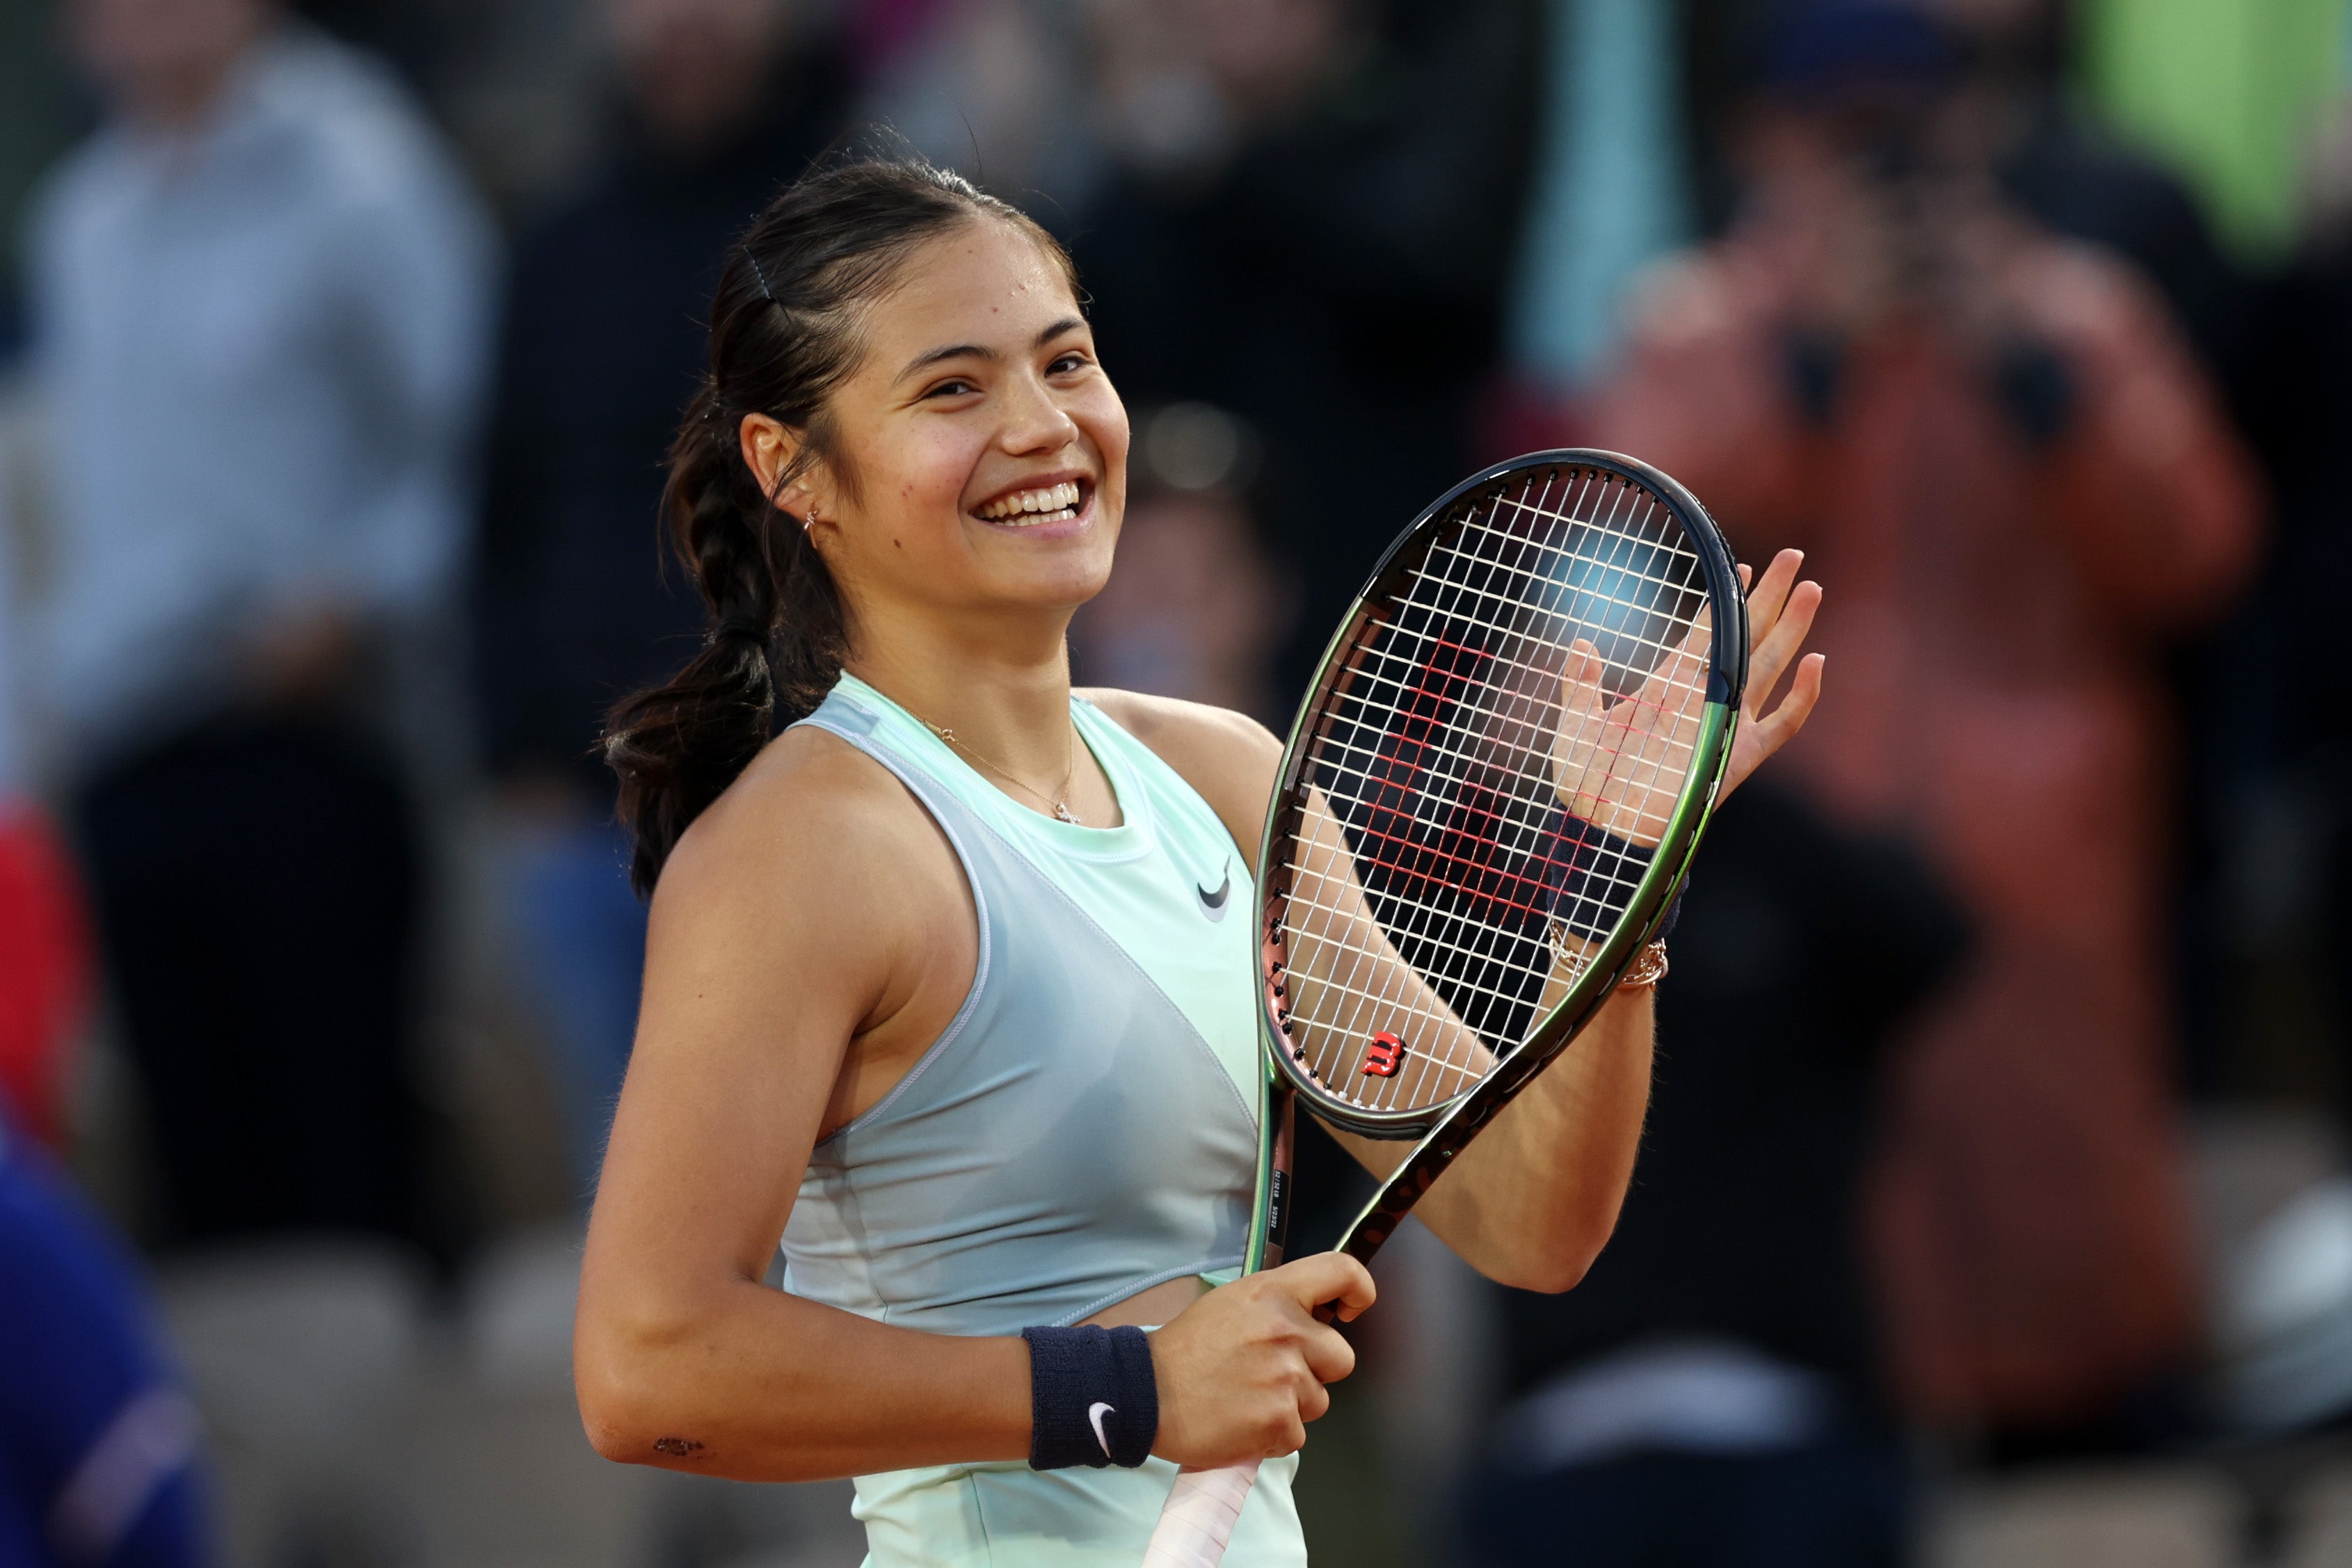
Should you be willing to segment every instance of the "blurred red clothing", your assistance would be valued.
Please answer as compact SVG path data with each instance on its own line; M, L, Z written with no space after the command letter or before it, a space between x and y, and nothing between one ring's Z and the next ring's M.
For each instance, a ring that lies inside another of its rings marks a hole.
M2176 769L2154 662L2161 638L2224 606L2248 575L2260 501L2249 464L2152 294L2116 263L2053 240L2021 237L1998 279L2014 314L2002 342L2038 342L2062 366L2065 418L2039 442L1992 393L1995 354L1916 314L1896 313L1843 345L1825 406L1808 411L1791 364L1790 310L1806 285L1790 252L1740 235L1667 271L1649 291L1620 374L1594 399L1591 438L1656 463L1701 496L1747 558L1797 545L1829 595L1812 645L1828 654L1826 696L1805 732L1773 766L1849 820L1912 829L1973 908L1979 926L1976 960L1895 1069L1870 1214L1896 1393L1927 1420L2066 1421L2191 1351L2200 1306L2181 1184L2163 984L2167 825ZM1825 984L1835 985L1840 954L1817 953Z
M53 1146L60 1134L65 1049L81 1019L89 985L90 957L84 910L67 858L44 815L24 805L0 803L0 1110L16 1127Z

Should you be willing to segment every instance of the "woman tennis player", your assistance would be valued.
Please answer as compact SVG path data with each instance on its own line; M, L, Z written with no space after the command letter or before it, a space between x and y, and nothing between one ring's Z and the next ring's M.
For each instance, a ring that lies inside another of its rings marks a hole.
M711 610L708 646L674 681L622 704L608 736L653 912L641 1022L591 1225L579 1310L575 1377L586 1427L607 1458L752 1480L854 1477L874 1564L1137 1565L1178 1466L1293 1456L1355 1358L1316 1306L1352 1318L1373 1301L1370 1275L1335 1253L1235 1279L1252 1205L1257 1083L1253 858L1282 748L1248 719L1176 701L1069 688L1065 628L1109 574L1125 495L1129 422L1095 350L1067 258L1033 222L953 176L913 163L863 162L811 174L779 196L727 260L711 312L710 373L674 447L666 515ZM1484 1274L1538 1290L1572 1286L1608 1237L1633 1161L1652 1057L1650 991L1630 984L1420 1204L1423 1220ZM1784 552L1751 595L1756 700L1790 666L1821 595ZM1305 1562L1286 1457L1250 1492L1230 1561L1255 1565ZM1727 790L1798 729L1820 692L1820 656L1804 658L1779 710L1742 725ZM1404 1146L1348 1141L1368 1167L1392 1169ZM781 1240L789 1290L761 1283Z

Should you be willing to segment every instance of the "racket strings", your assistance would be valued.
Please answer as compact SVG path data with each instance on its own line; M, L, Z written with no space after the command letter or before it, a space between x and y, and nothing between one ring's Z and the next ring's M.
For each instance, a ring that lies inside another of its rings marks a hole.
M1540 793L1541 776L1525 766L1525 759L1540 759L1547 752L1533 740L1520 740L1519 733L1542 739L1547 734L1534 721L1507 719L1499 746L1511 784L1500 789L1471 784L1454 807L1456 816L1475 819L1479 843L1492 842L1508 848L1507 835L1526 836L1540 827L1540 816L1533 823L1510 807L1538 803L1548 812L1551 797ZM1367 744L1346 734L1334 734L1321 750L1323 788L1375 795L1392 784L1384 766L1387 759L1375 744ZM1424 754L1465 771L1493 769L1498 760L1493 753L1473 754L1454 748L1431 743L1421 748ZM1626 752L1596 737L1592 752L1611 759L1611 777ZM1540 884L1529 878L1528 899L1506 900L1528 910L1537 908ZM1425 846L1422 852L1441 860L1471 865L1465 856ZM1636 753L1634 761L1651 763L1654 778L1672 761L1667 754L1647 759ZM1359 828L1375 837L1389 837L1371 827ZM1705 691L1694 685L1690 689L1703 703ZM1497 802L1493 807L1476 805L1481 798Z
M1288 1034L1303 1065L1324 1088L1365 1110L1418 1110L1444 1102L1472 1086L1526 1036L1557 963L1549 934L1555 915L1592 929L1626 903L1641 869L1557 831L1554 752L1579 758L1576 808L1593 826L1620 839L1655 840L1679 801L1706 690L1708 633L1702 565L1670 509L1639 485L1597 470L1558 470L1520 479L1465 507L1430 546L1336 681L1296 789L1284 917L1291 977ZM1582 642L1601 661L1598 696L1576 710L1563 704L1562 682ZM1403 1070L1376 1071L1380 1035L1403 1045ZM1580 882L1578 909L1562 908L1570 882Z
M1437 936L1442 943L1454 948L1439 969L1443 978L1450 979L1455 1013L1470 1013L1470 1021L1486 1024L1486 1032L1511 1033L1510 1026L1490 1017L1497 1011L1509 1011L1522 1005L1522 981L1511 974L1498 979L1491 972L1499 961L1504 969L1531 969L1526 958L1506 952L1506 943L1516 938L1524 938L1524 931L1498 931L1498 923L1488 911L1483 921L1473 916L1473 942L1463 941L1462 921L1454 921L1452 931L1432 931L1429 919L1444 914L1428 894L1430 880L1442 887L1448 881L1459 881L1463 884L1486 884L1483 889L1492 897L1491 874L1496 868L1490 852L1474 858L1425 844L1419 847L1423 853L1394 853L1402 847L1412 852L1412 837L1381 831L1377 820L1365 820L1361 813L1357 821L1357 836L1386 840L1373 847L1373 860L1386 860L1391 873L1401 868L1422 875L1410 875L1402 882L1391 874L1380 889L1388 895L1390 924L1397 922L1397 905L1409 905L1417 915L1406 927L1406 936ZM1422 1053L1415 1079L1385 1086L1385 1093L1379 1093L1379 1100L1418 1100L1418 1089L1429 1089L1424 1080L1433 1073L1441 1080L1442 1099L1459 1086L1450 1079L1458 1079L1465 1070L1460 1041L1449 1041L1450 1047L1441 1053ZM1506 795L1506 810L1512 803L1523 807L1480 830L1478 826L1470 826L1470 842L1505 842L1516 836L1530 847L1537 831L1540 833L1540 816L1528 816L1523 806L1539 800L1532 790L1523 786ZM1454 590L1478 583L1465 583L1465 574L1433 574L1423 572L1416 574L1416 581L1423 590L1422 595L1406 595L1406 603L1418 596L1437 601L1437 609L1456 611L1456 618L1463 618L1461 603ZM1355 771L1357 781L1332 781L1339 798L1352 795L1361 800L1365 794L1344 786L1350 783L1375 783L1387 786L1396 770L1383 764L1391 760L1383 748L1360 760L1362 766L1340 766L1340 773ZM1392 649L1392 655L1406 658L1420 650L1422 670L1435 670L1443 655L1451 654L1451 667L1445 675L1461 675L1461 659L1467 649L1464 644L1439 632L1433 637L1408 641L1437 643L1437 654L1411 647ZM1331 975L1348 994L1348 1003L1357 1014L1372 1005L1394 1002L1399 987L1391 963L1387 965L1391 979L1381 991L1374 992L1360 985L1351 985L1352 975ZM1513 899L1508 892L1503 900L1522 921L1540 908L1540 883L1522 871L1522 895ZM1490 773L1495 757L1473 757L1452 748L1444 748L1444 761L1454 765L1450 778L1461 778L1461 769L1474 765ZM1422 737L1413 732L1433 717L1423 703L1407 703L1399 707L1417 721L1403 727L1423 753L1427 750ZM1534 783L1534 777L1519 757L1506 760L1506 776L1526 783ZM1456 551L1450 559L1466 564L1479 576L1489 576L1489 563ZM1411 1009L1414 1023L1435 1023L1432 1008L1426 1004ZM1454 868L1441 863L1435 868L1441 875L1427 877L1430 851L1435 851L1442 860L1454 860ZM1379 954L1355 954L1355 970L1379 965ZM1490 613L1486 616L1470 615L1474 621L1485 621L1477 629L1489 635L1496 629ZM1406 748L1396 748L1405 754L1396 758L1410 767L1415 762L1429 762L1424 753L1418 757ZM1425 677L1413 682L1413 696L1430 696L1430 685ZM1340 879L1340 886L1331 889L1334 898L1348 898L1354 890ZM1499 564L1518 564L1509 558L1517 554L1517 549L1498 552ZM1335 1018L1342 1032L1349 1032L1356 1018ZM1506 748L1525 752L1527 742L1512 745L1512 738L1506 736ZM1322 889L1310 892L1310 900L1322 906ZM1412 619L1406 615L1406 629L1427 633L1429 628L1412 626ZM1534 732L1535 724L1511 724L1510 728ZM1481 529L1489 541L1501 537L1492 529ZM1515 663L1505 647L1499 663ZM1470 875L1445 876L1446 869L1461 872L1465 868ZM1456 814L1467 804L1456 795ZM1486 1051L1475 1051L1476 1057L1492 1058ZM1444 693L1447 699L1457 699L1462 693ZM1442 1040L1450 1032L1436 1030ZM1503 537L1503 544L1518 543ZM1393 803L1380 799L1384 807ZM1379 700L1379 693L1373 693L1373 700ZM1461 827L1461 823L1454 823L1454 827Z

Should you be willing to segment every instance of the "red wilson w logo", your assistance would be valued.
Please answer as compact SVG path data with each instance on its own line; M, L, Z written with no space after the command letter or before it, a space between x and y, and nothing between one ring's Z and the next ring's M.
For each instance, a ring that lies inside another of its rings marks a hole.
M1386 1078L1394 1075L1407 1051L1404 1042L1393 1033L1383 1031L1374 1036L1366 1050L1362 1068L1364 1074Z

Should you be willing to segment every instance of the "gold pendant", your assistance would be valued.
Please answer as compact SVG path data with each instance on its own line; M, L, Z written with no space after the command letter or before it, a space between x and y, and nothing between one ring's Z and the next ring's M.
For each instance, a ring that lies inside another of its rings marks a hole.
M1084 826L1065 802L1056 801L1054 805L1054 814L1058 820L1073 825Z

